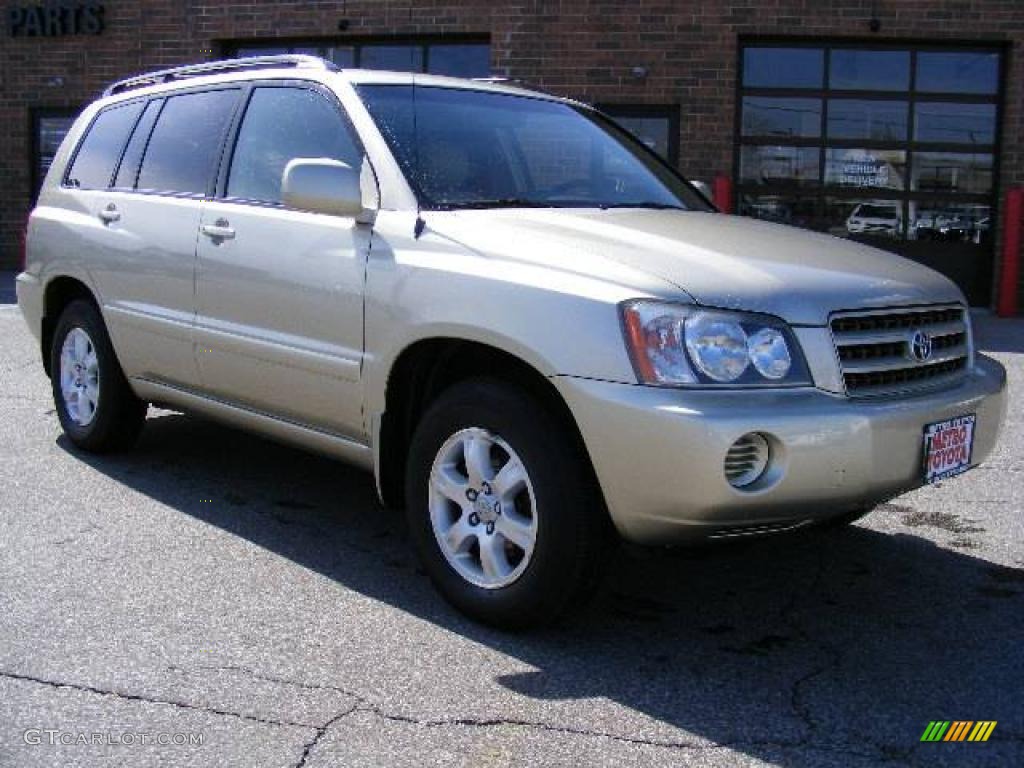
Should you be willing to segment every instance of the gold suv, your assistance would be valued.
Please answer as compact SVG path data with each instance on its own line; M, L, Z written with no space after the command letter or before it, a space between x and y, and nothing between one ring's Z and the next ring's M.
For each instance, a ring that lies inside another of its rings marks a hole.
M153 73L114 84L79 117L52 164L28 227L25 271L18 277L18 302L40 346L63 430L84 451L128 448L143 427L147 403L200 412L373 470L383 502L406 508L412 536L431 577L448 600L478 619L506 627L547 621L575 602L600 570L612 533L643 544L742 536L852 519L894 494L964 472L990 455L1005 413L1005 373L997 363L975 352L965 298L949 280L918 264L848 241L716 212L699 192L643 145L588 105L499 84L408 74L339 70L317 58L286 56L216 62Z

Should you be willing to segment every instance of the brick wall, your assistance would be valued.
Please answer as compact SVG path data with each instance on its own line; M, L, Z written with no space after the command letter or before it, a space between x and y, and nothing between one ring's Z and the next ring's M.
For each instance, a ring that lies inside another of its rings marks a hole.
M681 105L680 167L687 176L701 179L732 171L737 45L741 35L793 35L930 41L957 40L1010 43L1002 137L1000 201L1007 186L1024 184L1024 2L1017 0L630 0L509 0L505 2L414 0L299 1L295 0L108 0L105 4L105 32L97 37L0 38L0 123L5 133L0 149L0 267L15 266L18 241L30 201L30 107L78 106L93 98L108 81L140 71L209 58L218 50L218 41L230 39L334 36L340 19L350 20L345 36L490 34L495 73L518 78L552 91L592 101ZM637 65L647 68L647 76L637 80L631 73ZM878 33L868 31L872 14L882 23Z

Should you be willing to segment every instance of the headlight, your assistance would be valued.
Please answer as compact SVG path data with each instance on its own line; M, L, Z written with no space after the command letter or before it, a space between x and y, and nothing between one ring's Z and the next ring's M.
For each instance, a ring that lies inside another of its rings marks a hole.
M698 307L646 300L637 300L622 304L622 314L628 348L640 383L664 386L782 386L809 385L811 381L793 334L781 319L763 315L704 309Z

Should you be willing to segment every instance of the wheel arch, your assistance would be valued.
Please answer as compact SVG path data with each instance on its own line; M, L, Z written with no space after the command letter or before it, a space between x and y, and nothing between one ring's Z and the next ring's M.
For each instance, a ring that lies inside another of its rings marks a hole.
M40 340L40 348L44 369L48 377L51 375L49 353L58 319L66 306L76 299L83 299L89 301L99 309L100 304L91 288L79 278L63 274L54 277L47 282L44 290Z
M579 456L596 485L597 481L582 434L568 405L548 377L526 360L505 350L479 341L453 337L434 337L417 340L403 349L389 369L385 390L384 407L376 433L377 481L381 500L390 507L404 508L404 484L408 445L415 428L426 409L441 392L459 382L484 375L519 386L544 405L570 437Z

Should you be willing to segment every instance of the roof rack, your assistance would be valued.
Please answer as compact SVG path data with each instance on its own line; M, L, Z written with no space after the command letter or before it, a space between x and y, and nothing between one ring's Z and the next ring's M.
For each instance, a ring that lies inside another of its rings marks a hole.
M166 69L140 75L118 81L107 87L103 93L104 97L136 89L173 81L221 73L276 68L316 69L330 71L338 71L338 67L330 61L311 55L289 54L287 55L269 55L221 60Z

